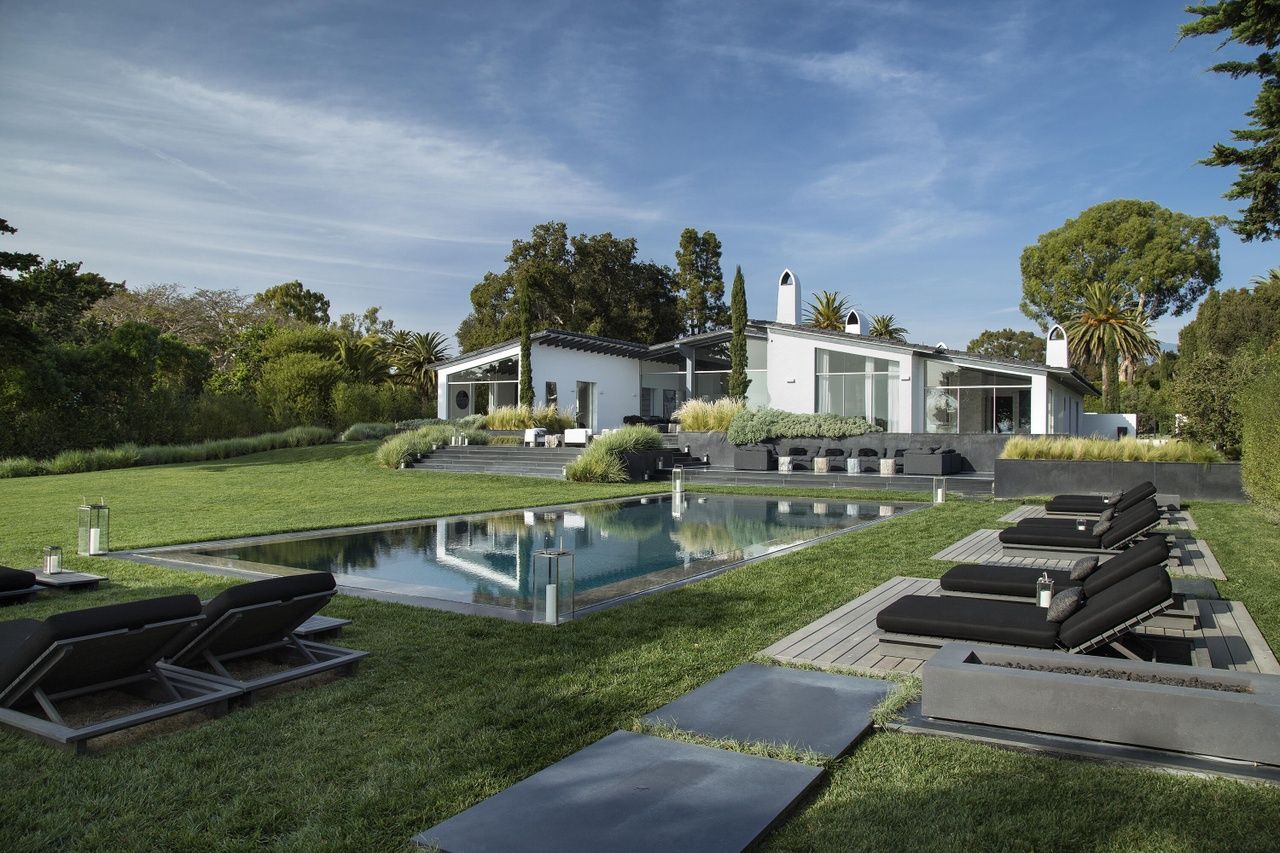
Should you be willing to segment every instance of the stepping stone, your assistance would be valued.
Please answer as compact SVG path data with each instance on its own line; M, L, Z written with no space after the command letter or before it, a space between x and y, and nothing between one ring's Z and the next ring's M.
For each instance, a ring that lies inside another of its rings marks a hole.
M820 778L823 769L627 732L618 731L414 837L413 843L455 852L487 851L739 851L753 844Z
M1213 581L1205 578L1185 577L1172 577L1172 589L1174 593L1179 593L1189 597L1214 600L1220 599L1220 595Z
M672 725L681 730L712 738L726 738L738 741L784 744L834 757L850 749L871 725L870 713L894 687L886 680L854 677L787 667L743 664L643 718L647 724Z

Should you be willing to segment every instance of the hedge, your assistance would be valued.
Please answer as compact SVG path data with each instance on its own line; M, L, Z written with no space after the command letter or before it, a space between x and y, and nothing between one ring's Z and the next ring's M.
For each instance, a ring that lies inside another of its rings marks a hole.
M734 417L728 428L727 437L730 444L739 445L756 444L776 438L841 438L883 431L861 417L844 417L831 414L798 414L770 408L744 409Z
M1280 365L1273 364L1246 386L1239 399L1242 422L1242 457L1241 472L1245 491L1266 515L1280 524Z

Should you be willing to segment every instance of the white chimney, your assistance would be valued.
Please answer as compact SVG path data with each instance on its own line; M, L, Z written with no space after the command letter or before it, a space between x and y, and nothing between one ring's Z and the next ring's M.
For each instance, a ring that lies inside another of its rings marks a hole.
M1061 325L1054 325L1049 331L1046 344L1046 365L1050 367L1063 368L1070 368L1067 334Z
M849 311L846 319L845 328L846 333L858 335L862 335L860 317L856 309Z
M801 298L797 279L789 269L785 269L780 276L778 287L778 296L776 320L780 323L794 325L799 323Z

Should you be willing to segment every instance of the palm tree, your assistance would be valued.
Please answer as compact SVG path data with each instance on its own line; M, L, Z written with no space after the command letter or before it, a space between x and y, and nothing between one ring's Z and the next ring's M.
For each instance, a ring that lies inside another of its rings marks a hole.
M823 291L815 295L810 303L805 307L804 320L806 324L815 328L838 331L844 330L850 307L847 299L836 292Z
M425 402L434 397L437 391L437 376L431 365L446 359L449 355L447 340L440 332L413 333L403 340L393 340L394 349L389 353L392 363L396 369L395 379L414 388Z
M1148 319L1141 305L1134 302L1131 296L1118 285L1099 282L1088 287L1079 313L1064 324L1073 358L1100 364L1102 371L1104 406L1112 412L1116 405L1116 377L1118 361L1122 358L1130 361L1158 354L1158 343L1150 331Z
M377 342L366 339L357 341L345 338L339 340L334 360L346 370L356 382L375 384L390 379L391 366L384 358Z
M875 315L871 318L871 324L867 334L872 337L898 341L905 341L909 330L896 324L896 316L891 314Z

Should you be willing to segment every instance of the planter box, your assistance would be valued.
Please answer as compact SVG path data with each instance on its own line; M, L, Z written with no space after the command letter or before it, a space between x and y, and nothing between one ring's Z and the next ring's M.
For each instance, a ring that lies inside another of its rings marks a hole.
M636 482L648 479L647 475L656 469L660 453L656 451L641 451L637 452L627 452L620 455L629 480Z
M1106 494L1144 480L1150 480L1161 494L1175 494L1185 499L1244 501L1239 463L1117 462L1058 460L1019 460L997 459L995 463L995 498L1014 498L1059 494L1087 493Z
M1164 664L1131 662L1048 651L948 643L923 666L922 712L930 717L1275 765L1280 763L1280 676ZM1093 675L1018 669L993 663L1067 667L1088 672L1130 672L1163 679L1189 679L1247 688L1251 692L1241 693L1175 684L1131 681Z

